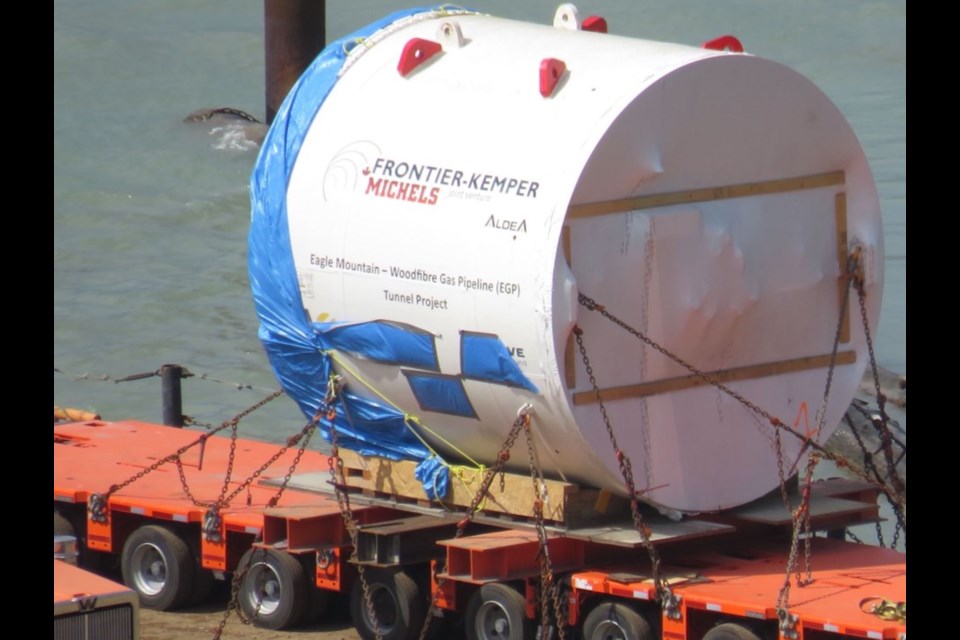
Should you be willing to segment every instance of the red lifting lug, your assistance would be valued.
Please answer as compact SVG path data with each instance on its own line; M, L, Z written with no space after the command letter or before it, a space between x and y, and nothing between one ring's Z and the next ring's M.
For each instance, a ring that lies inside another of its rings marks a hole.
M438 53L442 51L442 45L436 42L420 38L412 38L405 44L400 56L397 68L401 76L405 77L419 66Z
M582 21L581 26L581 30L602 33L608 33L608 28L606 20L600 16L589 16Z
M544 97L550 97L554 91L560 79L566 70L566 66L564 62L558 59L552 58L545 58L540 62L539 81L540 94Z
M723 51L729 51L737 53L743 53L744 49L742 44L736 36L729 35L725 35L707 41L702 44L702 48Z

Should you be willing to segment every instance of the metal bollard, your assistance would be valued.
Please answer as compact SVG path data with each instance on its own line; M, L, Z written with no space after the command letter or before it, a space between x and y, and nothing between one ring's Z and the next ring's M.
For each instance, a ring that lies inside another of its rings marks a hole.
M183 367L179 365L167 364L161 367L162 391L162 423L168 426L183 427L181 380L183 373Z
M325 0L264 0L266 124L270 124L291 87L325 46Z

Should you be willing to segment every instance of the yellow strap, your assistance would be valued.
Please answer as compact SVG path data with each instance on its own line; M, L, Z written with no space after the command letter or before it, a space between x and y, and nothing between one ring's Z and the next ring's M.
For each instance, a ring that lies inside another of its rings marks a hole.
M416 417L405 412L365 379L342 358L333 351L324 351L323 353L331 357L337 365L347 372L355 379L379 398L387 405L404 414L404 423L411 432L428 450L432 455L437 457L444 466L451 467L424 439L417 431L411 427L411 423L419 426L477 468L482 466L458 447L431 429Z
M896 602L877 596L872 596L861 600L859 605L862 611L875 615L883 620L901 622L906 622L906 601Z

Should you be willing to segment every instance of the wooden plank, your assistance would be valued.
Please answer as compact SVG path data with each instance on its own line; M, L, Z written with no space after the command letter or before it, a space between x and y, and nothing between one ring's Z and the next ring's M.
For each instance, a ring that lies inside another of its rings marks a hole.
M341 449L340 453L345 467L355 472L346 480L349 487L418 501L448 508L462 508L470 506L483 480L483 472L476 469L466 469L461 472L451 472L448 495L441 501L430 501L414 473L417 463L410 461L395 461L372 456L362 456L352 451ZM514 473L504 473L504 489L501 492L499 479L492 483L488 495L481 504L480 511L502 513L525 518L532 518L535 493L531 476ZM579 490L577 485L554 480L545 480L549 501L544 504L544 519L556 522L564 522L568 509Z
M845 276L847 268L847 245L848 241L847 226L847 203L845 191L835 195L835 210L837 245L837 256L841 276L838 283L839 293L839 305L840 313L844 315L840 331L840 342L845 344L850 342L850 317L849 306L847 310L843 307L847 289L852 285Z
M845 176L843 171L835 171L826 173L790 178L750 183L712 187L683 191L648 195L622 199L568 206L567 220L579 219L608 214L675 205L771 194L813 189L845 184Z
M706 375L716 382L728 382L758 378L811 369L829 367L831 354L821 355L706 372ZM649 396L711 384L699 376L691 373L690 375L604 389L600 390L601 400L608 401ZM596 393L592 390L573 394L574 405L591 404L597 402ZM850 364L856 361L856 351L844 351L837 354L836 365Z
M566 341L564 357L564 366L565 382L568 389L573 389L576 385L576 365L575 338L571 331ZM562 230L562 247L565 259L568 265L572 267L572 249L571 230L569 226L565 225Z

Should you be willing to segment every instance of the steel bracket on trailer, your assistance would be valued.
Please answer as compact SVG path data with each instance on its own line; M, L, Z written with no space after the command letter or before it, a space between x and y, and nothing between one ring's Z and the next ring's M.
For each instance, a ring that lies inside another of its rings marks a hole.
M787 611L783 611L780 617L779 630L781 637L791 640L798 638L797 625L799 620L798 616L791 614Z
M88 510L91 520L101 523L107 523L107 518L106 509L107 503L105 498L101 494L95 493L90 496L88 502Z
M222 542L222 537L221 531L224 524L220 515L215 509L209 509L204 515L202 527L202 533L205 539L210 542Z

